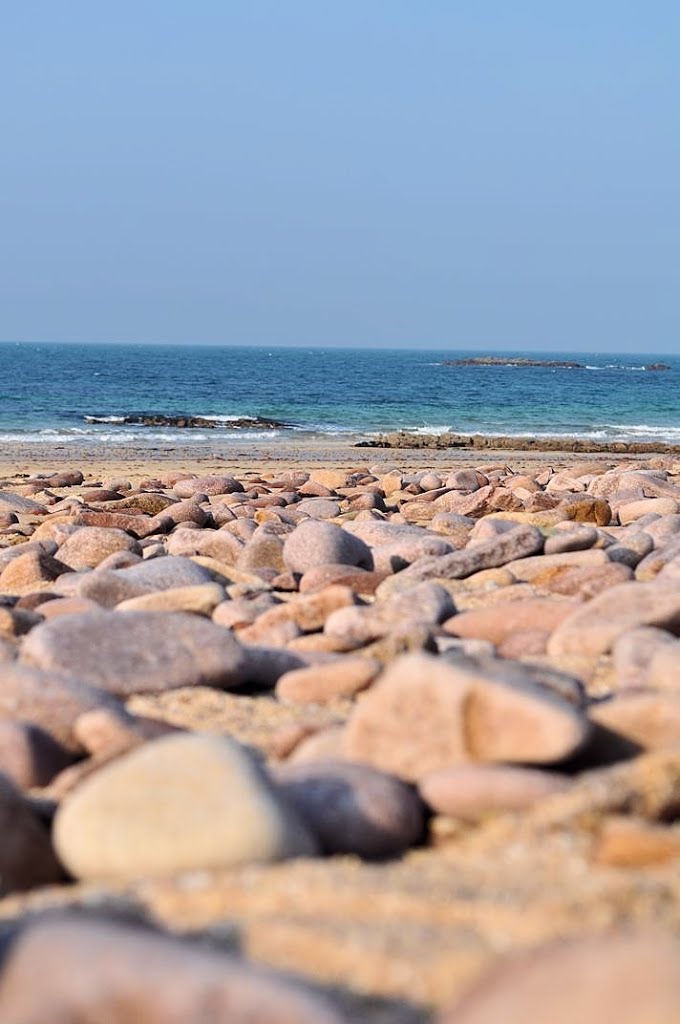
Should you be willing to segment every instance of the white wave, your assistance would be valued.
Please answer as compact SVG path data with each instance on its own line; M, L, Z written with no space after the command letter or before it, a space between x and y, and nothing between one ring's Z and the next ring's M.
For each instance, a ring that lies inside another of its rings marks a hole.
M623 432L629 435L658 438L680 438L680 426L640 424L603 424L604 428L611 431Z
M416 434L430 436L434 436L452 431L451 425L447 424L448 425L423 425L411 428L405 428L410 432Z
M150 442L177 443L187 447L195 443L207 441L216 444L229 440L237 441L274 439L280 436L282 432L276 429L249 430L245 429L219 431L194 429L190 430L182 429L177 430L165 429L161 432L149 428L127 429L123 428L115 431L78 429L60 430L45 428L37 431L0 433L0 443L17 444L98 444L128 445L135 444L145 448Z
M105 423L113 424L118 423L122 424L126 421L124 416L117 416L113 415L109 416L103 416L85 415L83 418L85 422L93 424L96 423L106 424Z

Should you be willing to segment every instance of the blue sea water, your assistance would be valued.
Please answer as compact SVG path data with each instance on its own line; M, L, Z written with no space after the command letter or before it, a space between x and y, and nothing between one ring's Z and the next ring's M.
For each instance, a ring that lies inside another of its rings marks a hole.
M484 353L545 359L575 359L587 368L579 369L466 366L445 366L442 360L481 354L463 351L212 347L190 346L3 343L0 347L0 441L5 449L14 441L58 441L137 445L179 441L186 445L236 436L243 440L281 436L289 432L367 437L376 432L399 429L436 433L450 430L454 432L680 442L680 357L518 352ZM124 416L150 413L224 418L218 430L147 427L116 422ZM265 416L291 424L282 431L233 430L231 418ZM670 371L646 372L644 365L659 361L670 365Z

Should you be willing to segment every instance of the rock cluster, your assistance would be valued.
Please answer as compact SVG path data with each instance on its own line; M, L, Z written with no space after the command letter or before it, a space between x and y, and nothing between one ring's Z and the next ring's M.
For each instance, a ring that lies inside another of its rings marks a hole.
M498 463L463 469L407 473L388 463L345 469L202 476L172 473L158 479L85 482L79 470L0 481L0 882L3 896L72 881L113 886L280 862L345 855L376 862L436 846L447 831L485 841L486 829L567 829L591 845L593 863L680 862L677 820L680 815L680 461L658 457L645 462L577 463L528 475ZM194 1020L340 1021L343 1015L316 997L199 948L121 924L60 915L15 923L0 979L0 1019L36 1021L47 1003L59 1019ZM526 1018L537 992L554 991L586 961L598 966L597 980L574 986L569 1019L624 1019L619 966L664 1024L680 1011L677 975L667 966L678 952L664 935L642 933L585 948L548 950L485 981L441 1018L449 1024L477 1021ZM286 715L285 722L254 746L206 721L195 729L163 715L164 699L208 692ZM641 959L655 962L647 982L624 965ZM36 960L50 965L34 978Z

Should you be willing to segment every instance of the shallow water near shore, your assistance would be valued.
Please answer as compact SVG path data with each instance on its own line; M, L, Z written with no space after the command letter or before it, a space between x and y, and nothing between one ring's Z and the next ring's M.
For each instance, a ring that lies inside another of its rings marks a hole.
M501 354L551 360L574 359L581 367L445 365L445 361L480 353L427 350L264 348L143 345L7 344L0 345L0 444L49 444L131 446L148 449L177 442L198 448L236 440L246 446L254 442L320 438L351 441L383 431L402 429L434 434L446 432L661 442L680 441L680 358L671 356L516 352ZM144 415L159 417L205 417L218 422L216 427L145 426L123 420ZM257 422L262 417L280 422L283 426L269 430ZM650 372L644 367L662 361L669 369Z

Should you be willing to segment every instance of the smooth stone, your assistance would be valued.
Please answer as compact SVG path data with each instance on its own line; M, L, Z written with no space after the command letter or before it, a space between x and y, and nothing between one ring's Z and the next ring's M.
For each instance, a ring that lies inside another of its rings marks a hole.
M556 660L572 657L585 662L591 661L608 652L619 636L632 629L642 626L655 626L676 634L680 633L680 588L658 582L648 583L631 582L610 588L594 598L564 621L552 634L548 647L549 656Z
M436 582L426 581L422 583L416 583L407 591L365 607L350 607L339 609L328 616L324 628L326 635L340 639L350 648L360 646L373 640L386 636L396 628L414 625L434 626L447 619L456 610L453 601L447 590Z
M401 780L370 767L339 760L327 760L304 763L287 763L272 769L274 779L318 840L325 854L353 854L366 859L384 858L398 856L422 839L424 831L424 807L416 792Z
M51 620L63 615L80 614L93 611L99 611L100 607L97 603L86 598L73 597L71 598L66 597L62 598L56 598L39 604L40 614L43 620Z
M656 654L668 648L673 649L674 653L672 660L675 664L675 677L680 676L680 641L676 640L667 631L651 627L640 627L621 634L614 643L612 649L615 684L617 690L635 689L649 685L658 686L656 679L652 679L652 668ZM673 688L673 678L666 679L666 672L661 679L662 684L659 688ZM670 682L670 687L663 686L663 682ZM676 683L680 689L680 677Z
M0 630L0 663L14 661L18 655L18 644L6 636L3 636Z
M340 504L332 499L321 497L313 497L302 500L296 507L296 511L312 518L324 520L333 519L340 514Z
M45 514L48 510L44 505L32 499L10 492L0 491L0 512L7 512L37 514Z
M281 701L298 704L327 703L342 697L350 697L368 687L379 673L381 666L378 661L364 657L345 657L336 662L311 666L286 673L278 680L276 687L276 695Z
M644 750L655 750L680 744L680 692L667 692L644 691L619 694L610 699L594 705L589 710L589 717L596 723L634 743Z
M523 811L545 797L569 788L571 780L555 773L522 767L506 765L465 765L446 768L422 777L417 788L425 802L434 812L472 823L477 823L494 814Z
M315 566L331 564L346 564L370 570L374 567L370 548L360 539L337 525L323 521L309 519L302 522L286 538L284 545L284 560L287 567L294 572L304 573Z
M178 497L186 499L198 494L213 495L223 495L243 492L243 486L231 476L219 477L215 475L182 479L176 482L172 489Z
M62 617L34 628L24 643L21 655L22 662L43 670L81 676L106 692L120 696L128 696L135 693L156 692L192 685L207 685L228 689L240 686L244 680L245 662L243 650L230 632L198 616L183 613L123 612L103 612Z
M119 753L133 748L144 742L179 730L168 722L134 715L123 709L114 709L106 707L100 707L81 713L73 724L73 733L86 752L96 757L107 756L113 752Z
M55 857L47 831L24 800L12 781L0 772L0 896L13 892L53 884L63 879L63 872ZM0 1019L9 1023L9 1019L0 1013Z
M187 612L210 617L217 606L225 600L225 592L223 587L216 583L203 583L190 586L174 588L127 599L116 606L116 612L133 611L164 612Z
M648 681L651 687L661 690L680 694L680 640L672 641L668 644L660 647L652 653L649 665Z
M565 567L539 574L535 579L538 585L544 590L567 597L575 597L582 601L588 601L611 587L630 581L634 578L632 569L623 563L609 563L591 567Z
M598 541L598 532L594 527L584 526L579 526L566 530L562 530L554 533L546 538L544 552L547 555L563 553L570 551L591 549Z
M680 557L680 537L674 536L665 544L651 552L638 563L635 573L636 579L642 582L649 582L654 580L671 562Z
M441 556L420 559L403 571L406 576L421 580L438 578L461 579L471 576L482 570L501 567L532 555L542 550L544 542L543 534L535 527L528 525L521 525L488 541L472 545L464 550Z
M439 769L472 761L504 761L531 764L552 764L568 758L583 746L589 735L589 723L576 707L535 681L517 666L494 659L474 659L457 656L450 662L418 652L395 659L357 705L346 728L345 749L348 759L365 762L409 780L417 780Z
M190 1024L342 1024L342 1020L323 999L270 973L196 943L184 943L155 931L115 921L61 913L31 920L12 940L0 983L0 1018L7 1024L27 1024L40 1021L67 1024Z
M677 514L680 510L680 503L672 498L664 497L649 498L624 504L618 507L618 517L621 524L626 525L637 520L646 514L655 513L662 516Z
M517 1024L534 1021L555 1024L677 1024L680 1001L680 943L663 932L651 929L615 933L558 941L507 959L481 976L461 999L439 1017L438 1024Z
M228 565L236 565L242 555L244 548L244 542L228 529L190 529L185 526L176 529L167 539L167 553L172 556L201 555L216 559Z
M121 704L110 695L66 674L40 671L15 661L0 664L0 720L32 723L51 735L62 746L71 751L82 750L74 735L73 730L74 721L84 712L102 706L120 710Z
M428 534L419 538L405 538L389 544L381 544L373 549L373 555L374 571L387 574L397 573L418 560L430 557L437 557L449 554L455 550L455 546L448 540L440 536Z
M103 607L112 608L124 600L154 592L213 582L213 577L208 569L187 558L164 556L141 562L124 569L108 570L99 569L83 576L79 574L76 580L78 595L95 601Z
M111 554L121 551L129 551L140 554L139 542L122 530L91 526L84 526L71 535L60 546L58 552L58 560L74 570L93 568Z
M257 761L241 746L228 738L196 734L176 734L153 741L107 764L87 779L60 805L54 823L54 843L61 860L76 879L132 879L138 877L165 877L188 871L215 869L316 854L316 842L294 812L280 799Z
M0 719L0 772L7 776L21 790L26 790L36 787L44 787L73 760L72 756L48 733L32 723Z
M11 608L0 607L0 637L13 638L18 638L29 632L34 626L40 623L41 619L41 615L32 610L28 609L15 607Z
M59 560L41 550L35 550L26 553L12 560L0 574L0 593L13 594L21 594L33 589L38 589L51 583L64 573L70 573L71 569Z
M277 573L283 572L285 568L283 557L283 541L281 537L271 533L256 534L247 543L238 558L238 567L246 571L256 572L263 568L270 568L275 569ZM250 522L245 519L238 522Z
M326 469L313 469L309 475L309 479L314 482L321 484L333 492L338 488L346 487L352 483L353 479L353 475L344 470L328 468Z
M605 551L600 549L571 551L558 554L531 556L508 562L505 566L517 580L525 582L542 582L543 578L548 578L557 571L578 567L593 568L599 568L610 564Z
M364 595L372 595L385 577L384 573L372 572L356 567L341 565L327 565L315 567L304 573L300 579L299 586L300 594L311 594L321 590L330 585L336 584L349 587L355 594Z
M454 636L487 640L497 646L515 634L530 631L539 631L549 635L563 621L582 606L579 602L534 598L530 598L509 603L480 608L460 613L447 620L443 625L444 630Z

